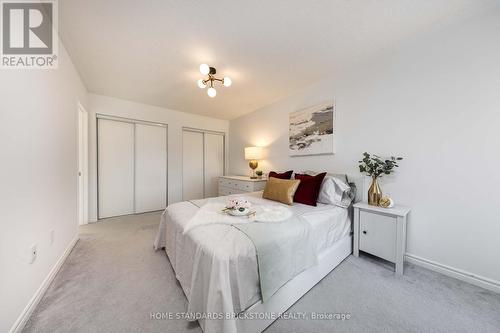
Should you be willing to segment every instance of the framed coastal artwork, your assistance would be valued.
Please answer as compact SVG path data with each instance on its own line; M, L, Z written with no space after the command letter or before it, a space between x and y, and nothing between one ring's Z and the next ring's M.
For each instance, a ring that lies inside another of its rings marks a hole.
M335 105L333 100L328 102L290 113L289 118L289 156L296 156L335 154L335 134L334 130L335 112Z

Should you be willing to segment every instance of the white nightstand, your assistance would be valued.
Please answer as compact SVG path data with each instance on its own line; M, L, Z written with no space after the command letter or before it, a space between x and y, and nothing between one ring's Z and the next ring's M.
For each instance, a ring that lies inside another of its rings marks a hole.
M242 176L220 176L219 179L219 187L218 191L220 196L224 196L228 195L259 191L263 190L266 184L267 179L251 179L250 177Z
M354 256L359 257L359 251L363 251L384 259L394 263L396 274L403 275L403 266L406 247L406 234L407 216L410 211L409 207L397 206L390 208L385 208L369 205L366 203L355 203L354 208Z

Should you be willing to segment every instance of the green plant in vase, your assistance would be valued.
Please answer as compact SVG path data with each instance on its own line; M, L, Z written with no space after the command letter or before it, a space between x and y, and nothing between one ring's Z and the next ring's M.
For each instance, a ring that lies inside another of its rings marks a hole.
M257 173L256 174L259 179L261 179L263 175L263 171L259 170L255 172Z
M384 175L389 175L395 171L395 168L399 167L397 163L404 158L400 157L390 157L385 159L377 155L371 155L364 151L362 160L359 161L359 168L360 172L366 174L372 178L372 183L369 189L368 194L368 204L378 206L381 198L382 198L382 192L378 183L378 179Z

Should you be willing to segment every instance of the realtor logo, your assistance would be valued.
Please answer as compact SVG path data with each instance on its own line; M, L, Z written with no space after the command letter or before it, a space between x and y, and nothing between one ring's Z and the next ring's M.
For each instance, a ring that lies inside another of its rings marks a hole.
M57 68L57 13L56 2L52 0L43 1L33 0L3 0L1 3L2 31L1 35L2 39L2 51L1 68Z

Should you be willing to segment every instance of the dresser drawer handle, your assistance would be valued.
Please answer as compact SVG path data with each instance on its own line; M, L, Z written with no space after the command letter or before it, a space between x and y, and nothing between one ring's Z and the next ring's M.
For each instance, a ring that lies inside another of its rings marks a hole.
M366 236L367 232L368 231L362 231L364 235L365 234Z

